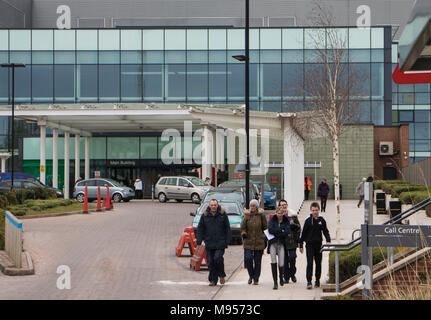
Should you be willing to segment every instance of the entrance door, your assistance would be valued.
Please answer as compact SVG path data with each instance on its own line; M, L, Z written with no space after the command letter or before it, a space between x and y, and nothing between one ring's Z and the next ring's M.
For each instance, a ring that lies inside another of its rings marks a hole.
M137 174L134 172L136 169L132 167L112 167L108 169L109 175L109 177L114 180L119 182L126 186L133 188L134 186L134 181Z
M396 168L392 167L384 167L383 170L383 180L396 180L397 178L397 172Z

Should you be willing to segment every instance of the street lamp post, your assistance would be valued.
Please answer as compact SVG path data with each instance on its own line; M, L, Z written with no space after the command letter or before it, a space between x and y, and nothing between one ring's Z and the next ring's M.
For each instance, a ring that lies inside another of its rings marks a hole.
M15 68L24 68L25 66L24 64L18 63L6 63L8 64L3 64L0 66L4 68L8 68L12 69L12 115L11 136L11 190L13 189L14 183L14 147L15 149L14 143L15 135L14 124L14 120L15 88Z
M249 54L249 0L245 0L245 55L239 55L233 56L236 60L241 61L245 61L245 120L246 142L246 161L245 178L246 200L246 208L249 209L250 195L250 172L249 135L249 79L249 61L250 63Z

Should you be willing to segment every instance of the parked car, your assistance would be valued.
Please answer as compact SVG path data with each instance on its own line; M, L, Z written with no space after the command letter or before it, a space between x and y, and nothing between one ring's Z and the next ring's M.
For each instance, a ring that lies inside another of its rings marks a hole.
M231 244L242 244L241 229L241 224L244 217L243 209L239 202L235 200L220 200L219 205L224 208L228 217L232 233L232 239ZM207 208L210 202L209 200L202 203L195 213L191 211L190 215L194 217L192 225L196 234L199 222L202 215Z
M85 188L87 185L87 191L88 201L97 200L98 188L100 185L101 194L101 198L105 198L107 192L107 188L109 185L109 196L111 197L112 201L117 203L121 201L127 202L134 198L135 194L134 190L128 187L123 185L115 180L103 178L90 178L92 179L82 180L77 182L73 190L73 197L79 202L84 202L85 192Z
M206 202L212 199L216 199L217 201L226 200L235 200L239 202L244 208L245 204L245 191L241 190L240 191L235 189L236 188L222 188L216 187L218 188L214 188L207 192L206 196L203 200L203 202Z
M21 179L38 180L32 175L27 173L19 172L14 172L14 180ZM10 172L3 172L5 173L0 173L0 181L9 180L11 180L12 176L12 173Z
M191 200L196 203L200 203L200 201L204 198L206 194L212 187L207 185L204 181L196 177L190 176L166 176L159 179L155 186L155 196L158 198L160 202L165 202L171 199L175 199L177 202L181 202L184 200Z
M241 191L244 191L244 195L245 193L245 179L234 179L223 182L223 183L218 185L219 188L229 188ZM250 200L255 199L259 200L259 191L257 187L250 180L249 187L249 198Z
M35 179L29 178L31 179L14 179L14 189L26 189L34 187L38 187L47 189L51 191L56 194L57 197L60 198L64 197L63 192L59 189L47 186ZM0 181L0 191L9 191L11 187L11 180L2 180L4 181Z
M271 189L271 187L266 181L264 184L264 208L267 209L265 208L275 209L276 207L276 194L275 190ZM253 181L253 182L261 191L261 181Z

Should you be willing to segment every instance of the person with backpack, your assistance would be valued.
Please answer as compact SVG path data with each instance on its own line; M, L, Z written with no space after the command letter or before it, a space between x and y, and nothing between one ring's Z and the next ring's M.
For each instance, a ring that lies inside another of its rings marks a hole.
M327 200L330 190L330 188L328 184L326 179L322 179L322 182L319 184L318 189L317 195L320 197L321 201L321 210L322 212L326 212L326 206Z
M261 264L263 252L266 246L265 237L263 231L267 229L267 221L263 209L259 207L259 202L255 199L251 199L249 206L250 209L244 211L244 218L241 224L241 235L243 239L244 255L244 262L249 274L248 284L258 285L261 272Z

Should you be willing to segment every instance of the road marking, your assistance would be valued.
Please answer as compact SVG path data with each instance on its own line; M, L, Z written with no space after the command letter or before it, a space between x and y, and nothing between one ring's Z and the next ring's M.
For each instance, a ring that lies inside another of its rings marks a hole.
M162 285L185 285L183 286L190 285L197 285L208 286L210 282L194 281L185 282L183 281L174 281L166 280L163 280L155 282ZM234 281L230 282L226 282L223 286L230 286L235 285L233 286L241 285L248 286L247 282L241 281Z

